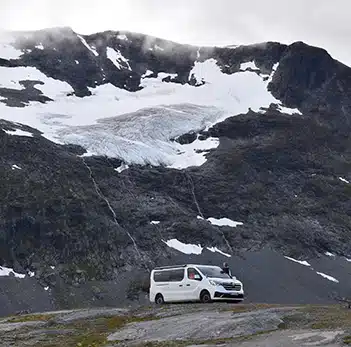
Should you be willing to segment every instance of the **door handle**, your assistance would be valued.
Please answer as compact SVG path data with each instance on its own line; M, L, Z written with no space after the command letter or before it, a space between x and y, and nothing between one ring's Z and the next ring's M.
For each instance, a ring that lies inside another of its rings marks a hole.
M179 287L182 287L184 285L179 285Z
M190 286L190 284L185 285L188 286Z

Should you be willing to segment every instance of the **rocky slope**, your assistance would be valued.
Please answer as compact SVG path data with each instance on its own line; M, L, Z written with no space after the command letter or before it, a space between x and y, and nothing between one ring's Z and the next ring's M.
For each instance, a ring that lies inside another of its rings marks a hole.
M135 309L110 309L70 310L9 317L0 321L1 346L34 346L38 347L51 346L83 347L96 346L154 346L161 347L210 346L219 345L227 347L282 346L324 346L335 347L350 344L350 310L336 306L314 306L240 305L235 307L211 304L212 305L178 305L155 308L146 307Z
M273 42L234 48L208 48L187 46L128 32L106 32L84 37L65 27L37 32L9 34L0 39L0 178L2 183L0 190L0 264L20 274L27 274L26 278L0 277L2 314L25 308L43 309L97 305L115 305L137 297L149 270L156 265L178 261L220 263L226 259L247 285L248 300L290 303L309 302L329 302L331 292L349 294L351 268L350 197L351 193L350 108L350 68L332 59L326 51L298 42L288 46ZM23 288L42 287L40 296L35 289L31 297L17 295Z

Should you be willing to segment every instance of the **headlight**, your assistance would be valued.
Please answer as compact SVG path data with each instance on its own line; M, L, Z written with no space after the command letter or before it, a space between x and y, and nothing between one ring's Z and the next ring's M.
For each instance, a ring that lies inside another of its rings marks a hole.
M209 280L209 283L214 286L217 286L217 283L215 281L211 280Z

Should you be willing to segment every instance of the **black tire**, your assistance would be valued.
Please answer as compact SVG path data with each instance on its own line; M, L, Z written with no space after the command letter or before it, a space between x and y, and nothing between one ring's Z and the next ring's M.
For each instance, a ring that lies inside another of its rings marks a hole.
M200 297L200 301L203 303L208 303L212 302L212 300L210 294L207 290L205 290L201 292Z
M155 298L155 301L156 305L163 305L165 302L163 296L161 294L157 294Z

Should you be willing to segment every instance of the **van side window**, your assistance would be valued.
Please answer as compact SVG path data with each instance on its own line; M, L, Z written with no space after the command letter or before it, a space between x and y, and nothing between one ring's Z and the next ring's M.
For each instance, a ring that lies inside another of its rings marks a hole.
M193 280L201 280L202 278L198 271L196 269L192 268L188 268L187 273L187 275L188 279ZM196 275L196 279L195 277Z
M171 271L170 282L181 282L184 278L184 269L176 269Z
M184 269L175 269L173 270L155 271L154 274L154 281L157 282L180 282L183 280L184 276Z

